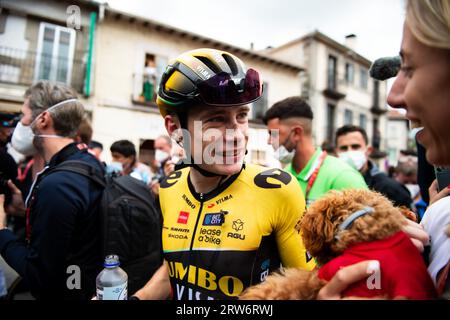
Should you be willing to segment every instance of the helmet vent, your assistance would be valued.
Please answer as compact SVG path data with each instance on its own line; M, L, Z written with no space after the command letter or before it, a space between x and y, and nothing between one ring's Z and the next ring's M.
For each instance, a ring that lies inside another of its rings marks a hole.
M226 54L222 54L223 57L227 63L231 70L233 76L237 75L239 71L235 61L230 55Z
M202 56L196 56L194 57L201 61L211 70L216 74L220 73L222 70L216 65L206 57Z

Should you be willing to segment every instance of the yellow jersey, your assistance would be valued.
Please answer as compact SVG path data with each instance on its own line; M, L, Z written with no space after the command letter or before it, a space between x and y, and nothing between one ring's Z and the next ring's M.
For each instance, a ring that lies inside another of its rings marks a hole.
M185 168L173 173L160 183L160 203L163 216L163 247L165 258L169 266L169 272L174 298L178 300L215 299L235 299L245 288L263 281L268 274L282 265L286 267L297 267L311 270L314 266L314 262L305 250L299 231L299 221L305 210L305 202L300 186L292 175L279 169L270 169L259 166L246 164L238 174L230 177L216 189L206 194L197 194L189 178L189 168Z

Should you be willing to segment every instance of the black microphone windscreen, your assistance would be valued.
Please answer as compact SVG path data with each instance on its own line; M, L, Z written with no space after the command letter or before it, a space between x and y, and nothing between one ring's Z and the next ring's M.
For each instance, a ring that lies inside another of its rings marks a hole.
M401 65L401 59L399 55L394 57L386 57L377 59L372 65L369 71L371 77L377 80L382 81L396 76L400 69Z

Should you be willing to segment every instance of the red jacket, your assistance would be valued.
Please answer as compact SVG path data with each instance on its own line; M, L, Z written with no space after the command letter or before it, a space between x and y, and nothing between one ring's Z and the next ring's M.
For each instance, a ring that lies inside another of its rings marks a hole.
M378 260L380 263L380 282L375 281L373 276L356 283L343 292L343 296L366 297L375 297L383 296L389 299L397 298L418 299L433 299L436 295L435 288L421 255L417 249L406 234L401 231L386 239L369 242L361 243L351 246L344 251L342 255L330 261L319 269L319 278L329 281L340 268L366 260Z

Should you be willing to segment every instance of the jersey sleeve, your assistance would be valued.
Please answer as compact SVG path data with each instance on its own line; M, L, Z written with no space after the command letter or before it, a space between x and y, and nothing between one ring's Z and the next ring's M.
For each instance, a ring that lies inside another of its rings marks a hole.
M293 267L311 270L315 267L314 261L307 252L303 243L300 232L300 220L305 211L305 202L303 193L295 178L293 178L290 183L280 189L280 195L277 200L275 219L275 236L281 260L284 267Z

